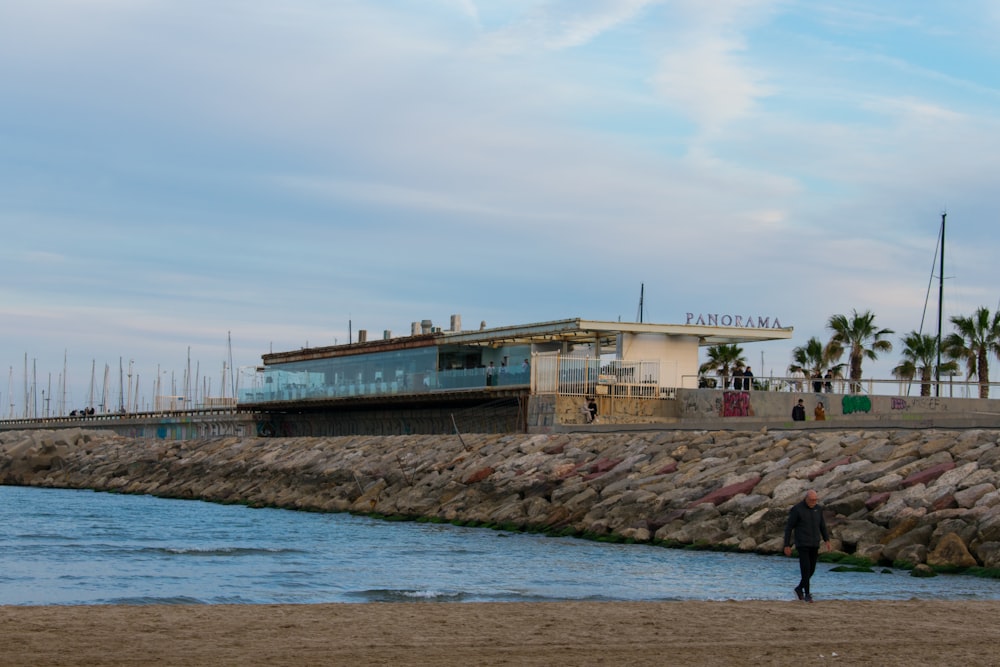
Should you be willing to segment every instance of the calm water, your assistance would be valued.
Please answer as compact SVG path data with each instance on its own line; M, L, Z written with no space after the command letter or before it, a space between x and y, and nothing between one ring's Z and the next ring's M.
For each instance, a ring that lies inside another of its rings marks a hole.
M789 599L797 577L797 560L780 557L685 551L638 545L616 545L437 524L393 523L339 514L319 514L78 491L0 487L0 604L302 603L396 601L455 601ZM812 587L817 598L878 599L1000 599L1000 582L957 576L916 579L899 570L888 574L832 573L821 563Z

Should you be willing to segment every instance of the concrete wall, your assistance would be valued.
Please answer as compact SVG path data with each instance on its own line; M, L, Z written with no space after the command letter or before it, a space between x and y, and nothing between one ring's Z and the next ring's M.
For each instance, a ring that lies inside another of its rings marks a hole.
M941 427L968 428L1000 428L1000 400L990 399L873 396L817 393L759 392L739 392L709 389L678 389L674 399L627 399L598 396L599 420L597 425L587 424L580 408L585 403L582 397L558 396L536 396L531 399L527 425L530 432L546 432L583 429L608 430L624 430L658 424L668 428L713 430L719 429L798 428L855 428L878 427L914 428ZM790 411L799 398L803 399L807 415L807 422L792 422ZM814 408L820 400L824 403L827 419L823 422L814 421Z
M677 424L679 402L671 400L656 400L616 397L601 395L595 397L598 407L598 421L596 425L587 424L582 408L586 405L586 398L578 396L543 395L530 397L527 419L527 431L541 433L557 430L564 426L598 426L604 429L629 424Z
M697 337L657 334L622 334L619 339L617 354L621 359L631 361L660 361L660 385L667 387L680 387L684 386L695 387L697 383L699 343Z
M703 423L724 428L748 428L759 424L786 427L802 426L807 427L834 426L843 427L873 425L890 425L900 427L950 426L955 427L992 427L1000 425L1000 400L955 398L874 396L826 393L756 392L741 392L705 389L677 391L678 415L686 427ZM804 402L808 421L797 424L791 420L791 408L801 398ZM814 421L814 410L819 401L825 405L826 423Z
M517 401L513 400L502 403L468 408L433 407L356 410L344 410L298 414L273 414L261 422L262 435L282 437L317 437L362 435L454 434L457 427L459 433L507 433L524 431L524 417Z

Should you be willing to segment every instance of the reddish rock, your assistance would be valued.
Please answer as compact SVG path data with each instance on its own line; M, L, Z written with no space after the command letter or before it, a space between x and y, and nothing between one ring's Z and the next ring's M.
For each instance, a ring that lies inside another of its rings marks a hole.
M603 473L612 469L622 462L623 458L612 459L608 459L600 459L592 464L590 468L590 473Z
M808 480L812 481L839 466L849 464L851 461L852 456L847 456L843 458L832 462L808 475Z
M956 468L955 462L945 462L911 474L900 483L903 488L907 488L921 483L926 484L936 479L949 470Z
M695 507L701 504L710 503L714 505L718 505L729 500L737 495L744 494L748 494L759 482L761 478L758 474L744 481L729 485L716 490L691 503L689 507Z
M954 495L949 493L938 498L931 504L931 511L937 511L959 507Z
M551 445L547 446L542 450L545 454L550 455L554 455L563 454L567 443L564 441Z
M890 492L882 492L872 495L865 503L866 508L870 511L883 504L890 498Z
M553 477L558 480L565 479L577 473L578 468L575 464L567 463L556 467L553 471Z
M589 472L583 475L583 479L586 481L591 481L604 475L621 463L624 459L619 458L617 459L600 459L589 466Z
M677 471L678 465L676 461L669 464L658 470L653 474L660 475L669 474Z
M481 481L493 474L494 470L492 467L485 467L473 473L462 482L466 485L476 483Z
M686 510L673 510L671 511L656 517L647 519L647 526L651 532L655 532L665 525L667 525L679 519L683 518Z

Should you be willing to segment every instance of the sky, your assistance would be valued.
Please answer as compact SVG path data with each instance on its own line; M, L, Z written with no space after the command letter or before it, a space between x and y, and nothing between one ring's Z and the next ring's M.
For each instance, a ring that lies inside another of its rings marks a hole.
M446 329L455 313L468 329L574 318L637 321L661 323L684 323L688 314L759 314L795 328L792 340L743 346L756 375L784 375L795 348L814 336L828 341L830 315L872 311L878 326L893 329L895 350L865 364L865 377L891 378L903 333L937 330L937 250L942 214L947 213L943 312L948 317L1000 306L997 174L1000 166L1000 4L992 0L840 0L379 0L37 0L0 3L0 309L0 414L22 415L26 379L50 413L84 407L109 370L114 393L130 367L143 398L178 392L185 373L218 397L229 360L241 379L267 353L345 343L358 333L409 335L411 323L427 319Z

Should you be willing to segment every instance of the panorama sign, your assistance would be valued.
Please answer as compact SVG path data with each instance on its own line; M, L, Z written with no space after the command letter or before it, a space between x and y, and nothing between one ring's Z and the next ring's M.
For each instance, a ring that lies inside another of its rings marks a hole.
M696 314L687 312L685 324L691 325L714 326L771 329L779 329L784 328L777 317L767 317L756 315L743 315L721 314L714 313L710 314Z

